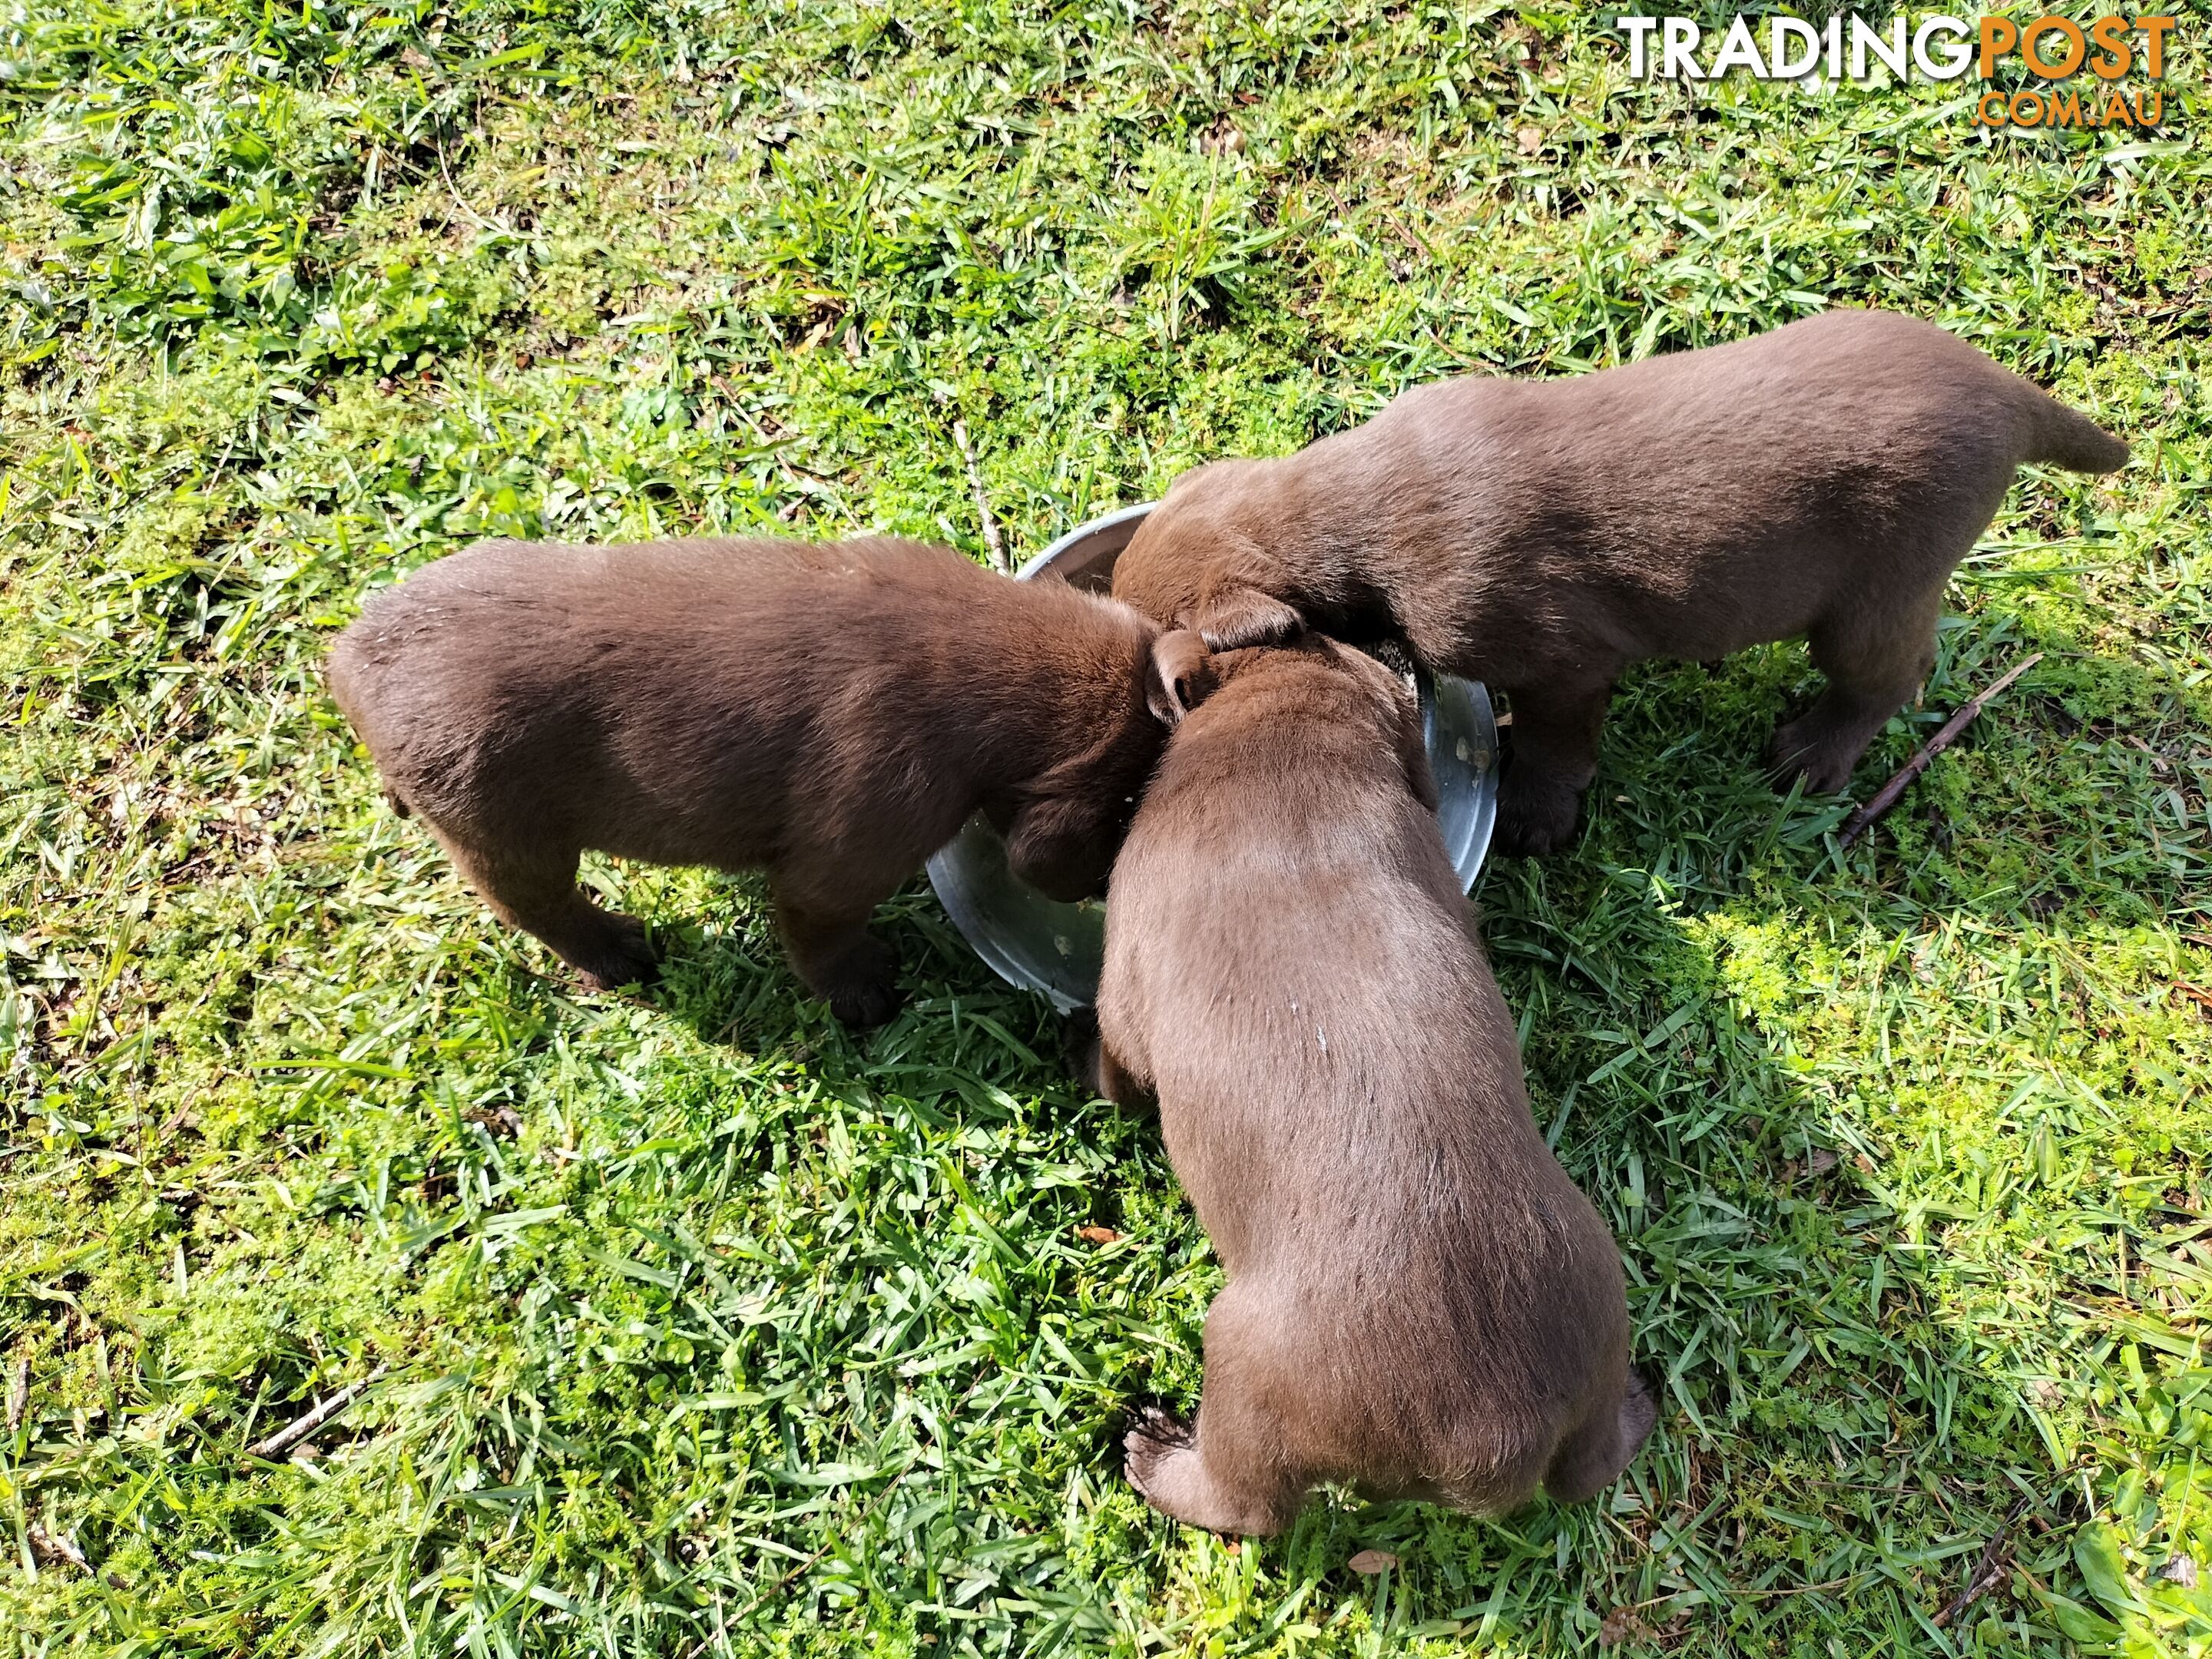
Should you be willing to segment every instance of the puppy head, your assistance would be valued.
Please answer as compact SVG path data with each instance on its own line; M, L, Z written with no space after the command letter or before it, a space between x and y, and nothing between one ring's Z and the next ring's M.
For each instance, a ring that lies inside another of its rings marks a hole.
M1162 502L1146 516L1115 562L1112 579L1112 594L1167 629L1186 626L1196 604L1210 538L1202 513L1194 511L1182 487L1195 475L1186 474Z
M1285 645L1246 647L1207 653L1200 696L1208 706L1207 719L1196 723L1216 734L1225 729L1261 734L1265 743L1298 743L1297 734L1326 729L1335 734L1346 757L1360 750L1395 763L1405 788L1425 806L1434 811L1439 797L1427 757L1423 715L1417 696L1399 673L1365 652L1318 633L1304 632Z
M1277 510L1271 482L1273 462L1233 460L1212 463L1183 474L1139 527L1114 567L1113 592L1167 628L1196 629L1214 651L1288 642L1304 629L1304 618L1273 591L1286 575L1269 538Z
M1211 692L1216 683L1210 654L1196 633L1175 629L1154 636L1136 663L1138 678L1109 726L1087 750L1050 769L1025 788L1006 831L1008 861L1015 875L1049 897L1068 903L1100 893L1169 732Z
M1014 814L1006 841L1009 866L1016 877L1046 896L1060 902L1077 902L1101 893L1135 808L1138 788L1121 795L1102 790L1054 788L1048 782L1032 792Z

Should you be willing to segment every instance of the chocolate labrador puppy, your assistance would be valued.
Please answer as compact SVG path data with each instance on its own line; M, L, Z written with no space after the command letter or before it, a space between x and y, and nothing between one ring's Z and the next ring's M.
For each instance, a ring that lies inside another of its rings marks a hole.
M1654 1404L1631 1368L1622 1266L1609 1230L1554 1160L1529 1113L1514 1031L1439 835L1415 701L1387 669L1357 651L1310 635L1296 647L1237 651L1212 659L1220 684L1181 721L1112 873L1098 1014L1103 1086L1119 1099L1156 1098L1167 1150L1229 1276L1206 1316L1203 1399L1194 1425L1150 1413L1126 1437L1127 1476L1155 1508L1220 1533L1271 1534L1290 1524L1311 1486L1326 1480L1499 1513L1544 1486L1562 1503L1589 1497L1620 1474L1653 1425Z
M1398 634L1426 665L1504 688L1513 706L1512 753L1499 804L1498 839L1509 850L1547 853L1572 834L1613 684L1627 665L1650 657L1710 660L1753 644L1806 634L1827 687L1810 709L1775 732L1770 761L1816 793L1841 790L1866 744L1927 675L1945 582L1987 526L2024 461L2102 473L2124 464L2125 444L1940 328L1893 313L1843 309L1755 337L1563 380L1456 378L1409 390L1369 422L1280 459L1222 461L1183 475L1119 558L1112 591L1168 626L1197 628L1214 648L1282 641L1304 623L1351 635Z
M883 538L820 545L783 541L693 540L603 548L491 540L438 562L371 599L332 649L328 679L337 702L374 757L396 807L421 815L469 882L502 919L536 935L599 988L651 979L656 961L639 921L598 908L576 887L579 854L586 848L654 863L767 868L780 927L799 976L848 1024L879 1023L896 1007L891 952L864 929L869 914L980 808L1006 836L1014 872L1053 896L1073 900L1097 890L1166 736L1146 697L1156 626L1127 606L1050 581L1012 582L944 548Z

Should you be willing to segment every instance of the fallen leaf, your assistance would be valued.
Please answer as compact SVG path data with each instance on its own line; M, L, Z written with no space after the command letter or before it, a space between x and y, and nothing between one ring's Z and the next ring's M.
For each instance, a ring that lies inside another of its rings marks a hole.
M1400 1565L1400 1559L1395 1554L1369 1547L1352 1555L1347 1563L1352 1571L1363 1575L1376 1575Z
M1076 1229L1078 1237L1088 1242L1099 1244L1105 1244L1115 1242L1121 1237L1115 1229L1100 1225L1086 1225Z
M87 1559L74 1540L67 1536L51 1534L34 1522L27 1528L26 1537L34 1554L50 1565L58 1562L65 1562L81 1570L89 1568Z
M516 1137L525 1124L520 1114L510 1104L503 1103L495 1109L478 1107L462 1114L465 1121L481 1125L498 1138L511 1139Z
M1616 1646L1627 1640L1647 1634L1647 1628L1632 1607L1616 1607L1606 1613L1601 1621L1597 1640L1601 1646Z

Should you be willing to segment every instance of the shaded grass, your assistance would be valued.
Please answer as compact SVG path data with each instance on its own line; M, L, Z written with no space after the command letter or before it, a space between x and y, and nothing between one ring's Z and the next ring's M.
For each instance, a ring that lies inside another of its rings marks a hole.
M1357 1651L1875 1653L2201 1650L2212 1605L2163 1570L2212 1558L2196 1449L2206 1425L2208 822L2204 163L2185 143L1972 135L1945 90L1629 88L1595 13L1018 5L243 9L46 6L0 24L6 216L0 635L12 735L0 758L1 1343L28 1381L3 1439L7 1629L21 1652ZM471 903L416 829L391 818L316 680L319 652L368 589L477 535L888 530L978 545L951 421L967 421L1009 537L1025 548L1218 452L1282 452L1443 372L1559 373L1733 337L1839 301L1933 315L2130 435L2138 459L2113 482L2030 473L1957 585L1924 705L1893 720L1859 774L1868 785L2021 651L2046 656L1863 843L1836 850L1837 803L1775 799L1753 775L1765 731L1814 686L1799 647L1635 673L1621 693L1580 847L1489 872L1480 892L1541 1121L1623 1239L1642 1359L1663 1384L1662 1429L1601 1504L1484 1522L1334 1496L1283 1540L1230 1549L1163 1524L1118 1483L1111 1440L1133 1395L1194 1395L1198 1326L1218 1275L1147 1126L1074 1089L1042 1006L993 983L919 888L890 908L913 1002L890 1029L856 1040L800 998L746 882L597 863L587 876L672 940L670 983L646 1006L586 996ZM254 1463L243 1449L378 1365L386 1374L307 1456ZM2000 1584L1954 1629L1932 1625L2018 1498L2027 1499ZM2185 136L2203 57L2184 27L2168 94Z

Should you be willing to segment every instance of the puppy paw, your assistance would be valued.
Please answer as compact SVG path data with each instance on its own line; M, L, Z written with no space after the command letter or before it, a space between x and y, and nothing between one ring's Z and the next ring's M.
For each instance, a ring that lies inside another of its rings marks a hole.
M1226 1536L1261 1537L1281 1532L1294 1518L1304 1498L1304 1484L1273 1472L1247 1471L1224 1482L1210 1470L1192 1425L1158 1407L1141 1409L1124 1438L1124 1474L1133 1488L1154 1509L1176 1522Z
M1858 752L1843 753L1834 738L1808 720L1798 720L1778 727L1768 746L1766 761L1769 775L1777 790L1785 792L1801 778L1806 795L1832 795L1847 788Z
M1545 856L1565 848L1572 842L1579 818L1579 796L1575 793L1515 785L1510 771L1501 787L1492 844L1498 852L1511 856Z
M896 983L896 958L889 947L872 937L864 937L860 943L840 957L832 970L824 974L815 987L841 1023L858 1030L883 1024L895 1014L902 1001Z
M611 912L605 918L605 937L595 944L588 957L575 963L586 988L595 992L611 992L630 985L649 987L659 979L659 957L649 942L645 924L637 918Z
M1193 1454L1193 1431L1188 1423L1160 1407L1149 1406L1140 1408L1124 1437L1124 1474L1133 1488L1155 1507L1166 1510L1162 1493L1164 1470L1171 1462Z
M868 1029L887 1023L899 1009L902 1000L895 985L887 979L882 982L870 983L832 992L827 998L832 1014L842 1024L854 1029Z

